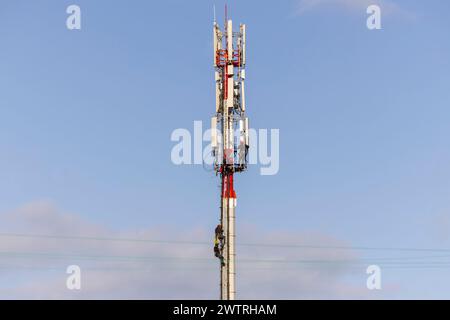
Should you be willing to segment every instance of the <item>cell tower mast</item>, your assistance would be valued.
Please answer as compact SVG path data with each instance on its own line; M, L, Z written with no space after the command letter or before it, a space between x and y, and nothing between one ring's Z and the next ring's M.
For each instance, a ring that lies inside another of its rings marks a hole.
M233 32L232 25L232 20L227 20L227 13L225 7L225 27L223 33L220 29L218 23L214 21L213 31L214 47L214 59L216 94L216 113L211 122L211 140L212 152L215 159L214 165L215 173L221 177L221 205L220 224L216 227L214 249L215 256L219 258L221 279L220 283L222 300L234 300L236 291L235 286L235 223L236 193L234 189L234 173L246 171L248 162L247 158L249 146L248 119L245 114L245 93L244 88L246 55L245 48L246 37L245 24L240 24L239 32Z

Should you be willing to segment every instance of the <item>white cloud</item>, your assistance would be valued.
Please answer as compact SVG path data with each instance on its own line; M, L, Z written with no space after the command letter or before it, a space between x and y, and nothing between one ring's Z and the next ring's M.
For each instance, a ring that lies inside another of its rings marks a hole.
M113 241L112 238L136 238L136 232L131 230L113 231L85 220L74 214L65 213L50 203L35 202L4 214L0 214L0 232L9 233L49 234L67 236L95 236L111 240L94 240L54 238L0 237L0 298L7 299L21 298L38 299L69 299L80 298L87 299L118 298L155 299L218 299L218 261L213 257L211 245L182 243L173 244L126 241ZM355 272L349 265L328 263L306 265L282 262L282 260L357 261L358 256L352 251L275 247L238 246L238 251L240 262L237 267L238 279L238 297L255 299L270 298L324 298L366 298L368 293L365 287L365 267L358 271L362 280L359 285L350 284L347 278ZM322 234L300 234L284 232L273 233L263 232L254 228L244 227L238 240L242 243L297 243L345 245L342 241ZM211 233L205 230L195 230L187 232L155 228L139 231L139 237L145 239L168 239L176 241L204 242L211 238ZM65 286L66 277L65 268L71 264L78 264L82 269L82 290L78 292L68 290Z

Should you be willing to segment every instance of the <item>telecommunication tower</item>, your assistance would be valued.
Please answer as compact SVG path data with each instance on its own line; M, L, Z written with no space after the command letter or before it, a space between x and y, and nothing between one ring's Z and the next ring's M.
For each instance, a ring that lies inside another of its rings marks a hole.
M246 41L246 28L244 24L240 24L239 31L233 32L232 20L228 20L225 7L225 19L224 32L220 29L218 23L214 20L213 32L215 80L216 102L216 114L211 120L211 145L214 158L214 168L216 173L221 179L221 205L220 222L215 231L214 254L220 261L220 296L222 300L234 300L236 291L235 286L235 221L236 193L234 189L234 173L241 172L247 170L249 144L248 119L245 113L246 109L244 84L245 76L246 53L245 49Z

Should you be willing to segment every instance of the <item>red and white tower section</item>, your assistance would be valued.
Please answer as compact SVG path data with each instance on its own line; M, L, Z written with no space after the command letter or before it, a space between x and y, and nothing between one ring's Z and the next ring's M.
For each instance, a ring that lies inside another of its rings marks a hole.
M244 23L239 26L239 31L233 32L232 21L225 19L224 32L220 29L218 23L214 22L213 30L216 103L216 113L211 122L211 139L212 151L215 158L214 166L216 173L221 179L221 207L220 222L215 231L214 254L220 260L221 286L221 300L235 300L235 221L236 195L234 188L234 174L246 170L248 162L249 137L248 130L248 119L245 114L246 109L245 100L245 90L244 86L246 54L245 50L246 30Z

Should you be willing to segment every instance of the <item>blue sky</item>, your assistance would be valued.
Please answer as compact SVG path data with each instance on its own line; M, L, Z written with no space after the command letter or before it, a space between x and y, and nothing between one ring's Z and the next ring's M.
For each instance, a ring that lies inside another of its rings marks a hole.
M254 239L297 241L313 244L318 239L304 235L313 234L351 246L447 249L450 244L450 180L449 161L450 49L448 3L444 1L372 1L382 6L382 30L369 31L366 27L365 0L293 1L229 1L229 15L234 21L247 23L247 106L252 128L280 128L280 172L274 176L261 176L257 165L237 177L238 209L238 233L252 230ZM0 5L0 209L3 219L20 208L43 202L111 232L132 234L144 229L161 230L157 237L171 239L191 230L200 230L199 238L209 240L218 219L218 178L200 166L176 166L170 161L171 132L179 127L193 130L193 120L203 120L206 128L214 111L214 89L212 61L212 1L44 1L3 1ZM383 273L384 288L381 293L364 292L363 298L450 298L448 268L386 269ZM66 7L75 2L82 9L82 31L68 31L65 25ZM364 289L366 274L362 271L340 277L336 282ZM409 253L355 250L355 254L362 258L397 257ZM322 287L314 297L325 298L336 296ZM216 3L218 19L221 24L223 1ZM282 286L272 297L285 297ZM44 278L42 274L32 273L33 282ZM410 252L412 256L426 256L432 253ZM338 297L355 297L352 290ZM313 5L307 10L298 10L308 3ZM6 232L16 231L3 223ZM24 289L18 296L32 294ZM81 228L72 231L87 235Z

